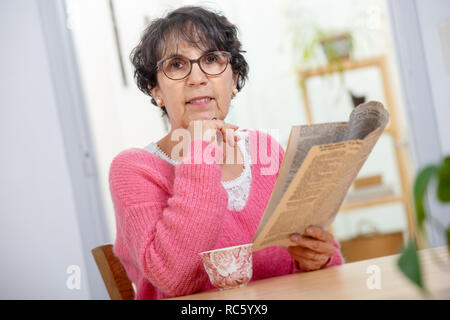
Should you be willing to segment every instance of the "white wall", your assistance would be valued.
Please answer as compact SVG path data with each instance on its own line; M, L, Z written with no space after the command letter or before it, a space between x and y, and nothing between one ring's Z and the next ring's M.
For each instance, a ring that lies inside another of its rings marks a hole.
M443 156L450 153L450 133L448 123L450 116L450 71L448 65L449 30L441 40L439 33L439 26L445 23L449 24L450 16L450 2L446 0L434 0L430 1L420 0L399 0L388 2L390 10L399 68L410 131L410 135L413 141L413 158L416 169L440 162ZM445 229L450 224L450 205L444 205L438 201L434 191L429 190L428 197L428 205L429 211L435 224L428 224L431 246L437 246L446 244ZM445 45L448 51L442 52Z
M86 250L80 226L74 187L68 162L61 121L58 112L57 90L58 86L52 77L50 65L55 61L50 61L43 30L42 17L37 1L31 0L17 0L12 1L0 1L0 42L2 46L0 54L0 144L2 156L0 168L0 257L0 299L84 299L93 298L92 284L99 283L88 277L88 267L93 261L86 261ZM79 266L81 284L79 289L69 289L66 284L69 276L66 272L70 265ZM108 298L102 284L104 291L94 297L101 298ZM67 82L74 80L67 74Z
M450 119L450 53L450 1L446 0L432 0L430 6L430 1L420 0L416 2L421 34L430 84L432 98L432 102L435 112L441 146L442 155L450 155L450 127L449 123Z
M450 1L446 0L434 0L430 1L422 0L416 0L417 11L424 51L431 98L430 104L427 109L434 114L435 121L436 121L440 147L439 153L441 157L450 156L450 45ZM450 225L450 204L444 204L434 201L431 205L432 215L436 222L440 223L441 227L431 226L432 230L431 242L435 246L440 245L444 245L446 241L444 229ZM422 130L429 130L426 127Z

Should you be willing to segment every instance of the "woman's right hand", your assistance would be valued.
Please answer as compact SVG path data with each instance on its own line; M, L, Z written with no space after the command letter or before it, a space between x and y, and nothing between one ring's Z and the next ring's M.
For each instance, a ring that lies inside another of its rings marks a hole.
M188 130L190 134L191 140L198 139L203 139L214 143L220 147L224 147L223 143L227 143L232 147L234 147L236 143L240 138L235 132L239 127L236 125L226 123L222 120L194 120L189 123ZM201 136L195 136L199 134L200 132Z

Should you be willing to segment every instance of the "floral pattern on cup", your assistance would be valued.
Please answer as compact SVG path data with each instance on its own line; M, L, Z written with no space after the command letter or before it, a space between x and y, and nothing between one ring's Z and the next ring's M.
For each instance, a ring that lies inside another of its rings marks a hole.
M212 284L220 290L244 286L251 280L253 272L252 265L252 243L243 245L208 251L200 253L206 271Z

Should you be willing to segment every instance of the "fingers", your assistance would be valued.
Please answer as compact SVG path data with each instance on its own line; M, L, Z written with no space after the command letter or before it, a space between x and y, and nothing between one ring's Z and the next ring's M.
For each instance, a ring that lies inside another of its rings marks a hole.
M295 259L299 265L300 269L307 271L311 271L320 269L328 260L329 258L328 256L316 253L313 251L305 248L297 247L288 247L288 251L294 260Z
M309 226L305 231L306 235L307 235L313 238L326 242L333 242L334 240L333 236L330 233L323 229L319 227L315 226Z
M294 247L296 247L305 248L320 254L333 255L335 249L333 245L328 243L323 242L318 240L310 239L306 237L302 236L297 240L293 241L298 245Z
M298 262L301 270L308 271L312 271L320 269L320 265L317 263L306 261L301 261L303 262Z
M291 236L290 240L296 244L301 247L306 248L318 253L322 254L333 255L335 249L333 243L333 239L331 239L331 241L324 242L324 241L296 234Z
M296 257L315 261L319 261L324 258L323 257L324 255L322 254L307 248L298 246L289 246L287 250L291 255Z
M205 140L210 140L213 136L217 144L220 145L223 143L227 143L234 148L236 142L240 140L240 138L235 132L239 127L239 126L227 123L222 120L194 120L190 122L188 130L190 131L191 135L191 139L196 139L195 134L201 133L202 135L201 139L205 139L206 136L210 138Z
M305 235L295 234L291 235L290 240L297 245L295 246L290 246L287 250L291 255L299 264L301 268L306 271L310 271L319 269L328 262L330 258L334 255L335 249L333 236L325 230L316 226L310 226L305 231Z
M320 268L325 264L319 261L314 261L306 259L298 259L295 261L297 261L301 270L306 271L312 271L320 269Z
M205 120L209 122L206 125L205 130L214 128L220 132L222 140L224 143L228 143L231 147L234 147L236 142L241 138L234 132L239 128L239 126L231 124L226 123L222 120ZM217 139L220 139L219 135Z
M235 129L226 128L225 130L224 139L231 147L234 147L236 143L240 139L239 135L235 133Z

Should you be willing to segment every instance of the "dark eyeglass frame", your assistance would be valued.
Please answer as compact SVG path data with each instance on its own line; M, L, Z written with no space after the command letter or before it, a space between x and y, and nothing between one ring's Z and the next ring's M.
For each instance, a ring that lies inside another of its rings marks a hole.
M197 63L202 72L208 75L214 76L222 74L226 69L228 65L230 62L232 55L230 52L224 51L210 51L203 54L203 55L196 59L189 59L181 55L171 57L164 59L158 61L155 68L158 69L158 68L163 72L166 77L172 80L182 80L189 76L192 70L193 63ZM162 65L167 60L174 58L175 57L182 57L189 61L190 63L190 67L189 71L183 78L175 79L170 77L166 74ZM219 73L215 74L211 74L206 72L202 67L200 63L200 60L206 56L214 53L218 53L225 54L227 57L227 63L223 71Z

